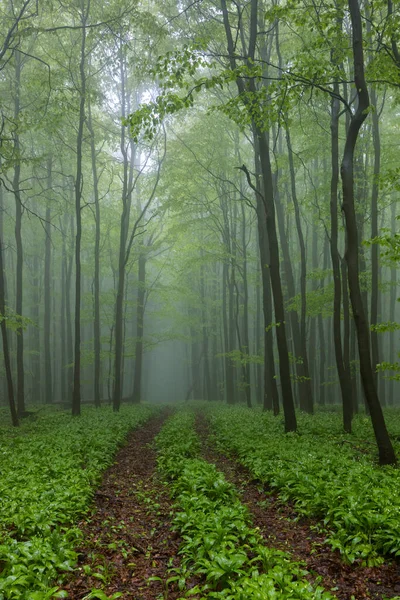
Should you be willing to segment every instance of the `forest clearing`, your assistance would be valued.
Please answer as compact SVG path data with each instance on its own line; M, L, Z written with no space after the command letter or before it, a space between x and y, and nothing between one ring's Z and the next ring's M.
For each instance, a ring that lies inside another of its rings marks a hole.
M399 530L400 478L398 468L377 466L374 459L372 430L367 418L357 417L352 437L343 433L338 413L322 413L312 417L303 414L298 434L283 434L280 422L270 415L242 407L227 407L194 402L191 406L124 407L116 417L108 408L86 409L79 422L64 412L48 411L36 421L25 424L21 430L2 427L2 471L0 481L1 508L0 597L6 600L43 600L47 598L149 599L208 598L236 600L277 598L307 600L400 598L400 534ZM400 414L393 410L389 435L399 441Z

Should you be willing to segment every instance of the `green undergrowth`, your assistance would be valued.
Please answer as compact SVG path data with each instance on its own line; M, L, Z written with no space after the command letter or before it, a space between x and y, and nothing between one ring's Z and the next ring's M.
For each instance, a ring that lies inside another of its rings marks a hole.
M52 582L63 572L72 571L78 557L74 550L80 537L80 532L74 524L88 509L95 489L105 468L112 464L116 449L123 444L129 430L142 424L154 413L154 409L144 406L122 406L119 414L113 414L109 406L98 410L85 408L81 417L74 418L63 412L46 412L35 422L25 423L18 429L2 428L0 451L0 600L44 600L55 597L66 597L64 592L57 593L57 587L52 586Z
M375 448L369 419L361 417L355 420L355 435L344 435L341 431L339 415L322 414L313 416L299 415L299 434L283 434L281 418L240 407L215 406L206 409L215 442L219 450L232 455L258 479L278 494L282 502L292 501L298 514L316 518L327 533L327 541L333 548L337 548L348 562L353 562L358 559L366 566L382 564L384 555L400 556L400 471L393 467L378 467L373 459ZM395 432L400 429L400 418L391 421L391 429Z
M313 587L305 578L307 573L300 563L292 561L287 553L266 547L259 532L251 526L249 513L239 500L235 489L213 465L199 458L199 441L194 431L194 416L192 412L181 411L170 419L159 434L156 441L159 454L158 465L161 472L168 480L176 503L173 524L183 539L180 551L181 557L181 567L168 581L177 581L182 592L186 587L186 597L234 600L296 599L301 600L329 600L335 597L318 586ZM200 577L205 583L193 585L192 576Z

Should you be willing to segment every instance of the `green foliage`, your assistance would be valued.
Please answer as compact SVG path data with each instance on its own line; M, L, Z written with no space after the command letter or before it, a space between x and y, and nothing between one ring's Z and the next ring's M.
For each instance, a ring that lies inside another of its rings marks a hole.
M205 594L207 598L218 599L279 598L283 600L293 598L300 600L333 599L332 595L318 586L314 588L304 577L307 573L300 564L292 561L287 553L266 547L258 531L251 527L248 511L240 502L235 489L213 465L197 457L199 449L199 442L193 430L193 413L181 411L169 421L157 438L157 446L159 453L159 467L163 475L170 479L177 510L173 523L182 536L183 542L180 550L181 566L176 576L170 579L178 582L180 589L184 591L186 578L193 573L202 576L205 582L190 590L190 594Z
M369 246L372 244L379 244L381 248L381 254L388 264L392 266L396 264L400 261L400 233L396 232L392 232L387 228L381 228L381 235L371 239L364 242L365 245ZM395 220L400 220L399 215Z
M376 370L380 372L394 371L396 373L393 375L385 375L385 379L386 378L390 380L400 381L400 362L396 362L392 363L388 362L382 362L376 365Z
M388 332L392 332L396 331L400 329L400 324L396 322L387 322L383 323L379 323L374 325L371 325L371 330L380 333Z
M62 597L56 594L58 588L49 587L59 573L71 571L76 563L77 555L74 550L80 537L80 532L74 525L78 517L86 512L93 495L93 488L99 481L102 471L111 464L117 447L122 444L129 430L142 424L152 413L152 409L144 406L136 407L122 406L119 414L113 415L109 407L100 410L86 409L78 420L65 413L49 412L33 423L24 423L19 431L4 428L0 449L1 460L0 487L1 508L0 517L0 600L28 600Z
M253 475L278 493L282 502L293 501L298 514L317 518L320 522L320 527L328 532L328 543L339 551L350 562L360 559L363 564L372 565L381 564L383 555L400 556L400 535L398 525L398 515L400 508L400 472L393 467L379 468L374 465L369 454L369 440L373 438L369 419L358 419L355 423L356 435L350 439L340 432L340 417L331 415L299 416L299 426L303 434L281 434L279 421L271 415L264 415L241 408L233 409L214 407L208 411L217 446L223 451L234 454L238 459Z
M33 324L33 321L27 317L22 316L17 314L13 311L8 308L6 310L6 314L4 315L0 313L0 324L2 321L6 321L6 325L8 329L12 330L17 332L21 330L25 330L28 326Z
M263 356L255 354L248 354L244 352L240 352L240 350L235 350L225 353L221 353L216 356L219 357L225 357L223 356L229 357L232 361L238 365L255 364L263 364L264 362Z

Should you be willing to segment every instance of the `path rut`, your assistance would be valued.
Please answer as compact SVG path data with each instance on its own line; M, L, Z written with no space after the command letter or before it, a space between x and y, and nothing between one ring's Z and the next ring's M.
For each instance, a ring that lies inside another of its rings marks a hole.
M79 524L83 534L83 542L78 549L80 556L78 567L69 581L62 589L66 590L71 600L84 598L94 588L100 588L109 596L116 592L122 592L124 600L153 600L165 598L166 581L171 574L169 569L178 566L177 554L180 542L179 536L170 530L172 503L166 487L160 479L156 469L156 454L151 444L168 416L168 412L164 412L161 416L154 418L128 436L127 443L117 454L114 465L105 472L100 486L96 492L92 509L87 518ZM176 600L182 593L170 586L167 600ZM149 581L149 578L159 578L163 581L155 580Z
M349 600L353 597L357 600L393 598L400 595L400 562L393 562L377 567L363 567L357 563L350 565L343 563L339 551L333 551L325 542L325 536L315 529L316 521L304 518L297 520L297 515L292 504L282 505L277 496L271 495L269 490L259 482L254 480L246 469L233 460L219 453L210 442L210 431L205 417L199 414L196 420L197 431L202 441L202 454L204 459L213 463L238 490L243 504L247 506L252 516L254 526L258 527L266 545L289 552L294 560L302 560L310 574L310 580L314 582L317 576L321 577L321 585L327 590L331 590L339 600Z

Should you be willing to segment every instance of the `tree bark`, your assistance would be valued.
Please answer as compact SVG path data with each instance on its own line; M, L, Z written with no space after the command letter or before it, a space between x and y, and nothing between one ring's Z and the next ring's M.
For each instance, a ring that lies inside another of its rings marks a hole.
M16 127L14 135L14 173L12 182L12 186L15 199L15 231L17 262L16 269L16 312L17 316L22 316L23 310L23 254L22 231L22 218L23 210L21 200L20 184L21 166L21 151L19 134L18 129L18 122L20 115L20 91L21 69L22 58L20 51L15 51L14 55L15 59L15 86L14 109L14 120ZM25 410L25 385L24 362L24 331L22 326L17 329L17 411L20 416L24 414Z
M338 200L339 170L339 100L333 95L331 102L331 173L330 206L331 227L330 234L330 248L333 272L334 290L333 315L333 335L336 365L338 374L342 400L343 427L346 433L351 433L352 427L352 408L350 374L345 367L342 342L341 326L342 285L341 276L340 257L338 247L338 212L337 208ZM334 91L338 96L339 90L339 86L336 81L334 84ZM343 282L344 287L347 284Z
M93 181L93 189L95 212L95 237L94 260L94 295L93 299L94 317L93 325L94 345L94 403L96 407L100 407L101 403L101 393L100 389L101 373L101 334L100 311L100 218L99 183L99 179L97 171L96 150L94 131L92 121L91 104L89 99L88 104L88 114L87 125L90 135L91 158Z
M250 354L249 327L248 308L249 302L248 277L247 273L248 269L247 262L247 251L246 228L246 216L244 203L241 203L241 216L242 250L242 258L243 296L243 351L248 355ZM251 407L252 403L251 398L250 364L247 359L243 366L243 375L245 390L245 394L247 406ZM238 294L237 302L239 302L239 296ZM239 317L239 310L237 310L238 315Z
M124 339L123 330L123 309L125 288L126 262L127 245L132 198L133 167L135 158L135 147L132 141L127 142L126 137L126 127L121 125L120 148L123 160L122 203L122 210L120 224L119 259L118 260L118 279L115 312L115 370L113 400L113 411L118 412L122 398L123 382L123 374L122 370ZM121 85L121 116L123 120L129 111L129 95L126 88L127 84L127 66L124 55L124 51L121 40L119 51L119 65Z
M83 152L83 140L85 120L86 88L86 27L90 5L90 0L87 0L86 6L82 7L81 22L81 39L79 73L80 77L80 92L79 115L78 129L76 147L77 156L75 184L75 208L76 230L75 255L75 319L74 328L75 332L74 349L74 370L72 404L72 416L79 416L81 411L81 247L82 229L81 204L83 185L82 158Z
M369 408L379 453L379 461L381 465L396 464L396 458L386 426L375 384L371 362L370 351L370 334L362 299L359 277L358 236L354 197L354 152L360 129L367 116L369 105L369 96L364 73L363 41L361 15L358 0L347 0L351 18L353 39L352 41L355 83L357 91L358 103L357 109L351 120L347 134L341 167L341 171L343 194L343 210L345 215L347 240L346 260L348 268L348 278L350 295L354 319L356 327L360 360L360 370L366 400Z
M0 322L2 338L3 352L3 358L5 367L7 394L11 417L13 426L19 426L19 420L15 403L11 364L10 352L8 340L8 333L6 325L6 286L4 270L3 249L3 190L1 182L0 184L0 317L1 321Z
M200 271L200 293L202 310L202 335L203 353L204 375L204 391L203 398L209 401L211 400L211 381L209 359L209 342L207 326L206 305L205 279L204 270L204 264L201 262ZM202 257L203 253L201 253Z
M306 282L307 269L306 262L306 248L301 223L300 210L297 197L295 174L293 155L289 129L286 127L286 141L288 150L292 200L294 206L296 227L298 236L300 251L301 262L300 269L300 288L301 302L300 325L300 337L302 368L302 374L300 382L300 388L302 388L301 396L304 402L303 410L311 414L313 413L313 397L311 381L309 370L307 350L306 315L307 307Z
M51 246L52 242L51 235L51 214L50 201L48 198L46 207L45 240L45 257L44 280L44 366L45 388L45 403L49 404L53 402L52 393L52 363L51 340L51 318L52 314L51 279ZM50 195L52 188L52 157L49 157L47 164L47 185Z
M260 125L253 122L254 132L257 138L258 147L260 152L260 161L264 192L263 199L266 217L266 226L268 237L270 260L269 266L275 311L277 343L278 347L280 373L285 424L285 432L296 431L297 426L295 413L290 375L290 367L285 326L285 317L282 288L280 274L278 238L276 232L275 211L269 143L267 133L261 129ZM257 33L258 5L257 0L252 0L251 7L247 64L251 66L254 60ZM234 72L236 68L236 58L235 47L231 30L226 0L221 0L221 5L228 48L230 67ZM246 104L246 86L248 84L250 93L256 93L255 79L250 79L246 85L243 79L237 76L236 82L239 93Z
M137 322L136 329L135 360L133 388L133 403L138 404L141 400L142 375L143 367L143 347L144 321L146 285L146 256L143 249L139 254L138 267L138 279L137 302L137 309L136 318Z
M259 157L257 138L254 131L253 137L255 146L255 167L257 182L255 191L258 234L258 241L260 264L262 283L262 298L264 322L263 340L264 342L264 371L263 394L263 411L273 410L275 417L279 412L279 396L276 378L274 353L272 296L269 265L269 249L267 237L265 208L263 200L263 188L261 184L261 169Z
M397 268L393 265L390 269L390 279L389 320L394 323L395 320L397 293ZM393 362L395 358L395 331L390 331L389 344L389 361ZM393 200L391 207L391 211L392 235L396 234L396 204ZM394 380L391 378L389 388L389 403L392 407L395 403L394 392Z
M378 208L379 182L381 155L380 133L379 126L379 117L377 111L377 95L374 87L371 88L371 101L374 108L372 112L372 130L373 136L374 158L373 176L371 200L371 234L372 240L378 236ZM379 282L379 246L376 242L371 245L371 272L372 276L371 287L370 322L371 326L378 324ZM379 348L378 333L371 329L371 355L373 372L376 386L378 385L378 375L376 368L379 363Z

